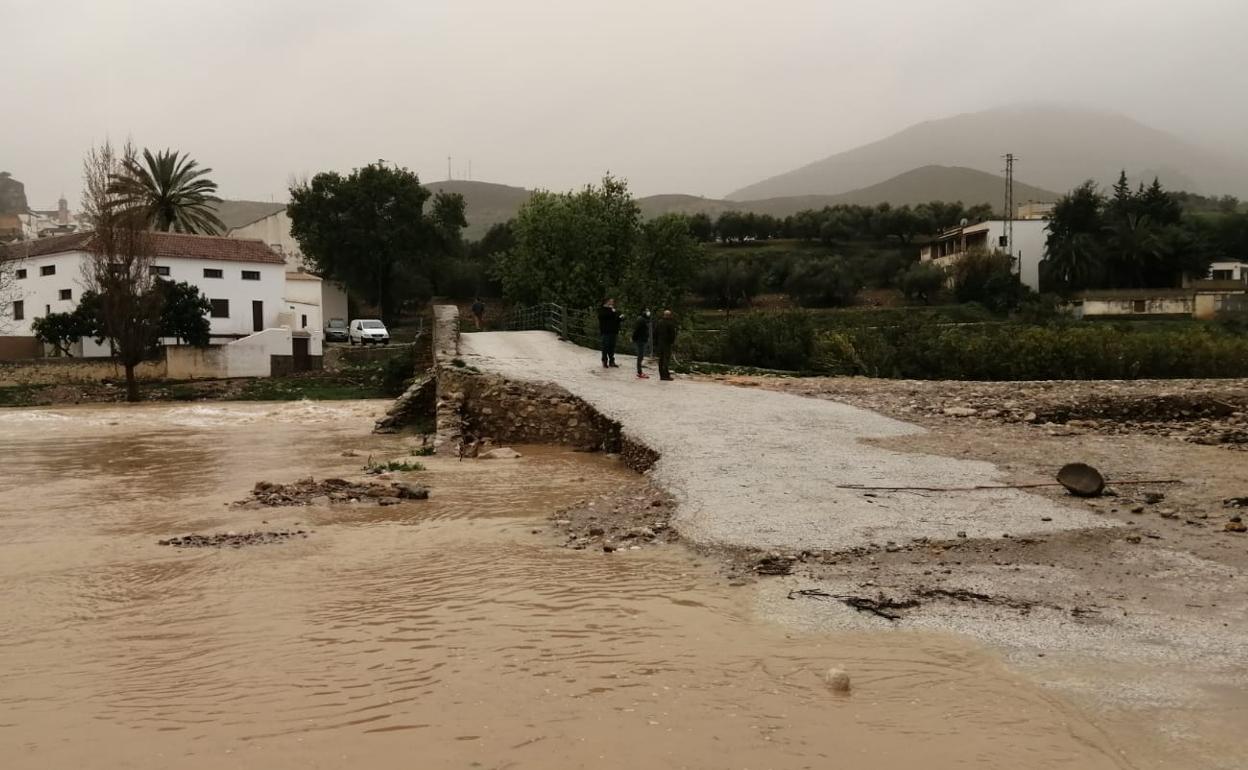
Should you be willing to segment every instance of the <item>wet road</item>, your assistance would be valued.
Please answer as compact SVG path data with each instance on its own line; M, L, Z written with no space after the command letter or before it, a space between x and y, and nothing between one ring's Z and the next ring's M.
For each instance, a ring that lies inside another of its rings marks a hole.
M403 453L403 439L368 435L377 402L318 404L105 407L0 411L0 611L0 755L4 768L742 768L1110 768L1126 766L1099 730L1058 700L1006 673L992 657L951 638L914 634L794 635L752 620L748 589L731 589L682 549L670 547L608 555L559 549L539 530L556 507L631 483L628 471L605 458L550 449L526 449L523 460L466 462L420 457L429 469L406 475L430 485L433 499L390 507L346 506L245 511L227 507L257 481L358 474L362 460L341 455L349 447L391 456ZM158 538L200 532L296 527L316 530L307 540L232 550L178 550L157 546ZM829 693L820 676L832 664L849 670L856 688L849 698Z

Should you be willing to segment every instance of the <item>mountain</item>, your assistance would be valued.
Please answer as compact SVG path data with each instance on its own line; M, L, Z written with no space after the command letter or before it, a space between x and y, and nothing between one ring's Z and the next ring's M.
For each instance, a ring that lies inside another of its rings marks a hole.
M462 180L450 180L424 184L433 193L442 192L461 194L465 198L467 226L464 232L465 237L473 240L480 239L491 225L509 220L517 213L522 204L530 198L533 192L523 188L492 183Z
M993 174L1001 174L1007 151L1019 157L1015 172L1040 187L1065 192L1089 178L1108 186L1124 168L1133 180L1150 180L1156 174L1167 188L1211 195L1248 195L1248 159L1230 156L1195 146L1171 134L1147 126L1125 116L1078 107L1043 105L1025 105L965 114L920 123L881 140L827 158L734 191L727 199L739 201L806 195L834 195L872 186L882 180L933 164L963 167Z
M726 211L743 211L782 217L806 210L841 204L874 205L885 202L896 206L938 201L960 201L969 206L987 202L1000 210L1004 202L1005 181L1003 177L967 168L935 166L924 166L903 173L879 183L837 195L808 195L743 201L721 200L681 194L663 194L639 198L637 202L644 217L651 218L668 213L705 213L714 218ZM478 240L491 225L511 219L533 192L522 188L482 182L453 181L428 184L429 189L463 194L465 198L468 226L464 237ZM1015 200L1020 204L1029 201L1055 201L1060 197L1058 193L1015 181Z

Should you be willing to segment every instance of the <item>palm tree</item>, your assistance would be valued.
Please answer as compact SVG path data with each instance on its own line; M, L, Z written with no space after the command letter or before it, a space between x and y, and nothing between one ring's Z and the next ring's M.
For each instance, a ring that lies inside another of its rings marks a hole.
M1156 274L1161 255L1162 244L1150 217L1146 214L1129 213L1106 226L1110 256L1115 282L1130 287L1156 288L1148 286L1150 275Z
M224 232L225 226L217 216L213 204L221 201L215 194L217 184L205 176L213 170L198 168L197 162L184 155L168 150L153 155L150 150L144 149L142 163L133 156L125 158L120 171L110 177L109 193L116 195L119 205L138 214L152 230L191 233L217 234Z

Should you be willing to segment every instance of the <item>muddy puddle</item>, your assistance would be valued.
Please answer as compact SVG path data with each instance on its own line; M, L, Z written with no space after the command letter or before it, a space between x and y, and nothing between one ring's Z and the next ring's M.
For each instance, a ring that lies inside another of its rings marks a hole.
M1058 700L1010 675L990 656L948 637L914 634L796 635L751 619L749 589L733 589L677 546L608 555L559 549L544 524L551 509L632 483L630 473L604 457L527 447L521 460L468 462L420 457L426 471L398 475L430 485L432 499L391 506L336 506L245 511L229 507L258 481L359 473L361 461L342 452L359 446L389 457L403 452L402 438L367 435L378 403L103 407L0 412L0 609L0 757L4 768L708 768L1120 768L1119 751L1092 724ZM249 548L177 550L158 546L157 539L190 533L297 526L315 530L310 538ZM830 692L821 675L832 665L849 671L854 689L849 697Z

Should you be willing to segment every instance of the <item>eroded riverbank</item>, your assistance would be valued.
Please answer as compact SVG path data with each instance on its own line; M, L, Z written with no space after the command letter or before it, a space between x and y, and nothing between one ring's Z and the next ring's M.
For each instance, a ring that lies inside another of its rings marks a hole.
M728 587L711 568L675 545L610 554L557 548L544 517L579 499L629 490L636 477L607 458L555 449L525 449L520 460L490 461L420 458L427 470L395 475L429 485L432 497L388 506L333 505L247 510L229 506L259 481L360 474L362 461L343 452L363 448L388 457L404 451L404 438L369 436L379 402L109 407L13 411L0 414L0 445L8 464L0 488L0 599L7 619L0 633L0 750L7 768L86 767L584 767L799 768L845 762L878 768L1125 767L1120 746L1065 703L1009 674L992 656L948 636L918 633L790 634L753 620L752 595ZM156 544L161 537L252 528L307 528L309 538L240 549L170 549ZM849 670L855 689L848 698L829 691L821 675L831 665Z

